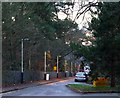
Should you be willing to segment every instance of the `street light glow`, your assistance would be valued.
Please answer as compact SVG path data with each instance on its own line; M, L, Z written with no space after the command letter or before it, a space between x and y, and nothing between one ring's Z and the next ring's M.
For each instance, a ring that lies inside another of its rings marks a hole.
M55 38L58 39L58 37Z
M15 21L15 17L10 18L14 21Z
M26 39L22 39L28 41L30 39L28 38L24 38Z

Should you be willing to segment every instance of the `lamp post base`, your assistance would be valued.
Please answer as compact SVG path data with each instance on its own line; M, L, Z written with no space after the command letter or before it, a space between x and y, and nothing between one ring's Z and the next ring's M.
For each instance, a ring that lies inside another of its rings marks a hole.
M21 85L23 82L23 72L21 72Z
M46 80L46 73L44 73L44 80Z
M67 77L66 72L65 73L65 77Z
M72 72L70 72L70 77L72 77Z
M57 79L58 77L58 72L57 74Z

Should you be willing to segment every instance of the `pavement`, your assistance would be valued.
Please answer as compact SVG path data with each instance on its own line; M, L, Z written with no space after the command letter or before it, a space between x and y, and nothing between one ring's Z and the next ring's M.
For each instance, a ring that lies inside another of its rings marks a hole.
M48 80L44 80L36 81L32 82L32 81L27 83L19 84L10 85L8 86L0 88L3 90L1 91L0 92L0 93L4 93L8 92L22 89L30 87L39 86L37 85L42 85L50 83L57 82L63 80L71 79L74 77L68 77L64 78L56 78Z

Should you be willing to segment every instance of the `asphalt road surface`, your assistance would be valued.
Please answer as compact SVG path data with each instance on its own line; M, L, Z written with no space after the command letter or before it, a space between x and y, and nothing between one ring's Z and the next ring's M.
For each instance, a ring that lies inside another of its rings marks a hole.
M106 97L109 96L113 96L111 97L107 97L110 98L120 98L120 97L117 96L120 96L120 95L116 93L112 93L111 95L111 93L107 94L108 93L104 94L100 93L101 94L85 94L77 93L71 90L64 85L70 84L74 84L72 83L76 84L76 83L78 84L82 82L74 82L74 79L69 79L71 80L64 80L57 82L47 84L33 87L29 87L24 89L13 91L2 94L2 96L106 96ZM98 98L100 97L96 97Z

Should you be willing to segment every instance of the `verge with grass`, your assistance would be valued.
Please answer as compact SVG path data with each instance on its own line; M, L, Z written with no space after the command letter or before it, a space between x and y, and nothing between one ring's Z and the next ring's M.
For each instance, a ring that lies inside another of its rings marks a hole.
M90 85L78 84L70 84L66 85L66 86L73 90L77 92L86 93L120 93L120 86L112 87L108 86L104 86L100 87L99 85L99 87L95 87Z

